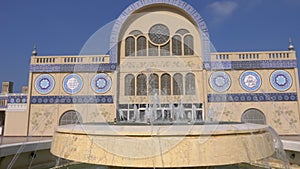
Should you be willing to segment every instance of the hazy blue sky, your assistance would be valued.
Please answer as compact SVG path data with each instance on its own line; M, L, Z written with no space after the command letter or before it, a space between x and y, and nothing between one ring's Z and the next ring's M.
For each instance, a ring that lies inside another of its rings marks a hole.
M90 0L86 1L82 0L43 0L0 0L0 82L5 81L13 81L15 84L14 91L20 92L22 85L27 85L29 68L29 63L34 42L38 44L38 55L77 55L89 37L101 27L117 18L123 10L136 0ZM190 4L198 11L205 21L208 27L212 42L218 51L245 51L286 50L288 46L288 38L292 37L296 50L300 48L300 0L218 0L214 1L210 0L185 0Z

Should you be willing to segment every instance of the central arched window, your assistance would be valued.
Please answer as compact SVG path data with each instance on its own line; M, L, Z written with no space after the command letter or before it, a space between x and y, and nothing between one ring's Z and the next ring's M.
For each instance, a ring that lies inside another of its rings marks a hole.
M185 87L186 95L194 95L196 91L195 90L195 75L191 73L189 73L186 75L185 82Z
M147 56L147 47L146 49L147 43L146 38L144 36L140 36L137 40L137 56Z
M137 95L139 96L143 96L147 95L147 76L144 74L139 74L137 77Z
M135 77L131 74L129 74L125 76L125 96L131 96L135 95Z
M160 24L156 24L151 27L148 31L150 33L143 33L139 30L135 30L130 33L130 36L125 39L125 56L170 56L194 55L194 39L188 30L184 29L178 29L174 35L170 35L169 29L166 25Z
M173 77L173 95L182 95L183 93L183 78L181 74L180 73L176 73Z
M82 122L82 118L80 114L81 113L76 112L78 111L71 110L69 111L68 111L62 114L59 121L59 125L75 124L81 124Z
M139 96L154 95L154 94L161 95L195 95L196 90L195 83L195 76L193 73L189 73L184 76L180 73L175 73L172 77L171 75L167 73L161 73L163 74L159 75L156 73L152 73L147 76L146 74L142 73L136 76L136 77L132 74L128 74L125 76L124 83L125 87L124 88L125 92L124 93L125 96L135 96L135 95Z
M171 95L171 76L168 74L166 73L162 75L161 78L161 91L162 89L161 94L164 95Z
M156 74L154 73L150 75L149 78L149 93L150 95L159 94L159 76Z

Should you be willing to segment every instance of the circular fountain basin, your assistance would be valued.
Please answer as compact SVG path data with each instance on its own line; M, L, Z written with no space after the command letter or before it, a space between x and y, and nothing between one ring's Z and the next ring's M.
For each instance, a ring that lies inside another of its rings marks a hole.
M123 124L118 125L100 124L67 125L58 127L54 135L51 148L51 153L59 157L77 162L120 167L157 168L191 167L228 165L242 163L251 163L271 156L275 152L272 133L269 132L269 127L264 125L236 123L205 123L201 124L173 124L169 125L159 124L152 125L140 124L131 125Z

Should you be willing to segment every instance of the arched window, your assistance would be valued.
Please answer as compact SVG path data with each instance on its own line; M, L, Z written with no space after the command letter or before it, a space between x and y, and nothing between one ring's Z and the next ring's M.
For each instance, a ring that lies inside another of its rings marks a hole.
M193 37L190 35L188 35L184 37L184 55L194 55Z
M138 30L134 30L129 33L129 34L137 37L138 36L144 34L140 31Z
M265 115L261 111L257 109L252 108L247 110L242 114L242 116L241 121L244 122L249 123L262 124L266 124L266 120Z
M171 95L171 76L168 74L166 73L162 75L161 78L161 91L162 89L161 94L164 95Z
M183 36L188 33L189 33L189 31L185 29L180 29L176 31L176 34L179 34Z
M182 46L181 37L179 35L175 35L174 37L173 35L172 42L172 54L175 55L182 55Z
M153 44L149 42L148 45L149 43L148 48L148 55L151 56L158 56L158 46L154 45Z
M186 95L195 95L195 78L194 74L190 73L189 72L186 76L185 81L185 89Z
M135 56L135 39L132 37L128 37L127 39L126 37L125 44L125 56Z
M134 96L135 94L135 79L133 75L131 74L129 74L125 76L125 96Z
M183 93L183 78L181 74L179 73L178 73L174 75L173 78L173 95L182 95Z
M150 95L159 94L159 79L158 75L154 73L155 74L151 74L149 77L149 93Z
M147 52L146 45L147 47L146 43L147 45L146 38L144 36L140 36L137 40L137 56L146 56L147 54Z
M168 43L160 47L160 56L170 56L170 44L168 41Z
M59 121L59 125L75 124L79 124L82 123L82 118L80 114L81 113L76 112L78 111L71 110L69 111L68 111L62 114Z
M147 95L147 76L144 74L139 74L137 77L137 95L141 96L142 95Z

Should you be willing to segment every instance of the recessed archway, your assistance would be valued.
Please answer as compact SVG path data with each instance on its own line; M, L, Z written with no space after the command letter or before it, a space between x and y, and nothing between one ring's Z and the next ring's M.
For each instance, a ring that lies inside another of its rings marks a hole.
M263 112L259 110L254 108L251 108L247 110L242 114L241 121L247 123L264 124L266 124L266 120L265 116Z
M70 111L67 111L61 115L59 122L59 125L77 124L81 124L82 122L82 118L80 114L81 113L76 112L78 111L72 110L68 110Z

